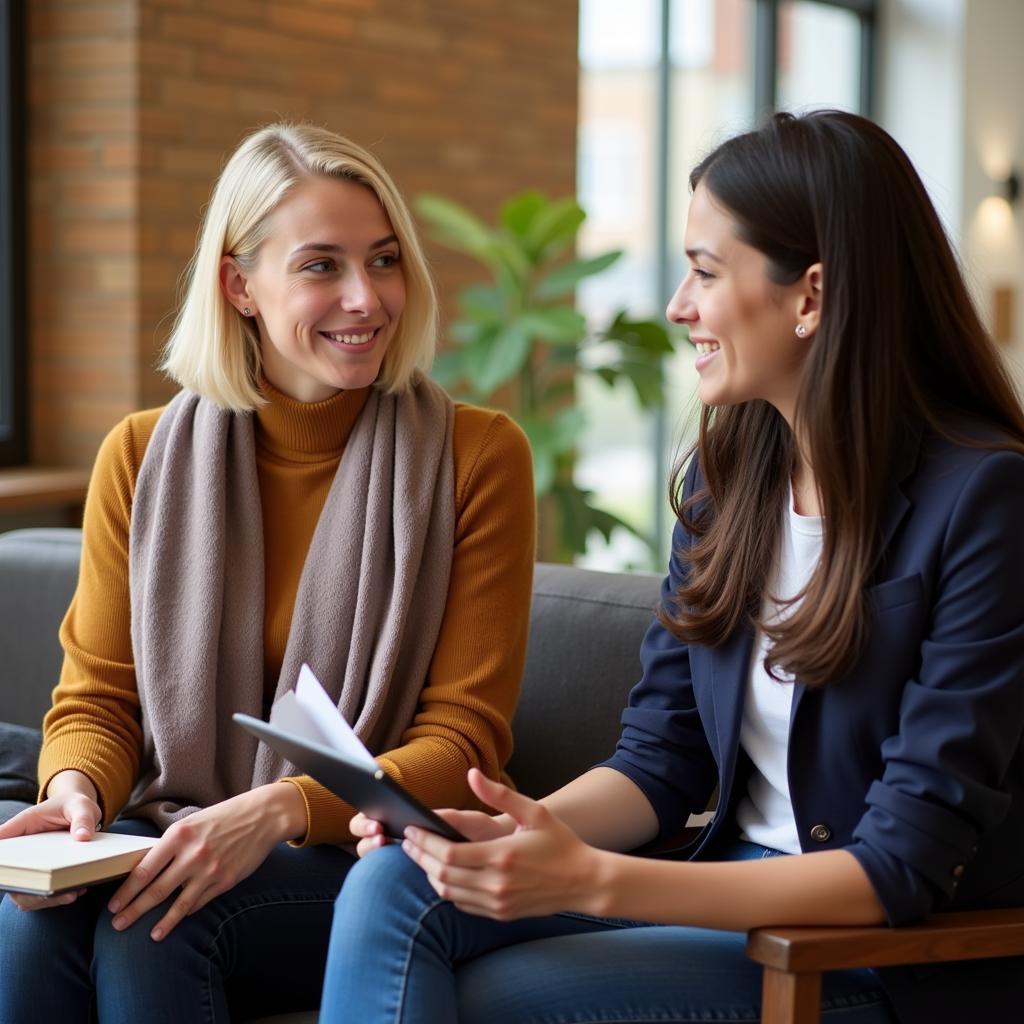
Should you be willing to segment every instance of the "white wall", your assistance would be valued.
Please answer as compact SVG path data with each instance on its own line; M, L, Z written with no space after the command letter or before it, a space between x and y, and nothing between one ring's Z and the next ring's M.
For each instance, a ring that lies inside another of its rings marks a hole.
M923 178L959 252L979 309L991 328L995 287L1014 288L1014 336L1006 352L1024 386L1024 203L1012 209L1004 201L993 198L993 178L1005 176L1011 165L1024 173L1024 5L1023 0L882 0L879 19L878 119L907 150Z
M1019 0L967 0L965 7L964 58L965 134L963 155L963 206L961 223L963 254L972 276L980 307L987 316L991 317L994 287L1011 287L1014 292L1014 334L1008 351L1020 378L1024 381L1024 250L1021 233L1024 222L1024 207L1019 199L1012 209L1006 202L993 196L993 179L1004 178L1012 166L1020 175L1024 168L1024 4Z
M881 0L878 30L877 120L902 144L920 174L952 238L959 244L962 182L961 156L964 136L963 97L963 48L961 42L965 0Z

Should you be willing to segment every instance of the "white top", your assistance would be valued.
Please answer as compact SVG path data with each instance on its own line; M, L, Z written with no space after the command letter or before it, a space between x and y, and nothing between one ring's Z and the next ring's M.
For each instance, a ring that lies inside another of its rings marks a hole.
M789 853L801 853L788 782L787 761L793 691L792 676L779 672L781 681L772 678L765 669L764 660L768 651L767 637L758 630L748 679L740 737L741 746L754 764L747 792L738 805L737 816L741 838ZM797 515L790 490L787 518L783 524L775 573L769 584L762 611L765 622L776 622L791 614L800 603L780 609L771 598L785 599L796 595L806 584L820 559L822 547L822 518Z

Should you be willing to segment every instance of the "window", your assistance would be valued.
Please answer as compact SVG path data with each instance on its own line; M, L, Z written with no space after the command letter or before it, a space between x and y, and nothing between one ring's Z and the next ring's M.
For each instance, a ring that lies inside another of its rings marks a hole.
M0 4L0 465L22 464L27 459L26 372L25 346L24 205L17 197L23 195L23 23L23 4Z
M580 0L580 116L578 162L580 197L589 217L580 236L581 256L619 247L627 254L611 271L585 284L578 296L579 308L600 323L611 309L626 306L633 316L659 318L686 267L682 237L689 200L688 173L694 163L724 137L753 126L760 112L832 105L870 115L875 0L639 0L627 5L615 0ZM609 545L594 537L580 564L600 569L663 568L667 556L671 513L667 499L667 475L680 448L695 437L698 410L692 352L685 346L666 365L666 406L653 417L638 412L624 384L614 391L589 381L580 382L576 398L589 417L576 468L578 482L594 491L600 504L631 522L660 546L655 553L619 530Z

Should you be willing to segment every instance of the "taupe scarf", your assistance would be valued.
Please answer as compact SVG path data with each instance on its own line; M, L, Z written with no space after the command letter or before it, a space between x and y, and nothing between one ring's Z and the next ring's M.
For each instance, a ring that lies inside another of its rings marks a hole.
M263 716L264 552L252 413L229 413L187 391L173 398L157 424L138 475L129 536L131 631L145 743L138 780L124 812L152 819L162 828L195 810L292 773L295 769L231 721L234 711ZM397 397L373 389L351 433L316 527L300 579L275 698L294 686L301 663L307 661L364 743L374 754L395 746L412 719L437 639L447 597L454 535L453 406L445 392L424 377Z

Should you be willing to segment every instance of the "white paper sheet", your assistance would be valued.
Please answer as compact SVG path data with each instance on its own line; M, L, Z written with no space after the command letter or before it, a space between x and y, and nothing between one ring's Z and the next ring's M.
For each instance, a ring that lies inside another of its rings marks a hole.
M270 723L282 729L330 747L350 760L374 769L380 767L346 721L325 691L308 665L303 664L295 690L284 695L275 703L271 711Z

